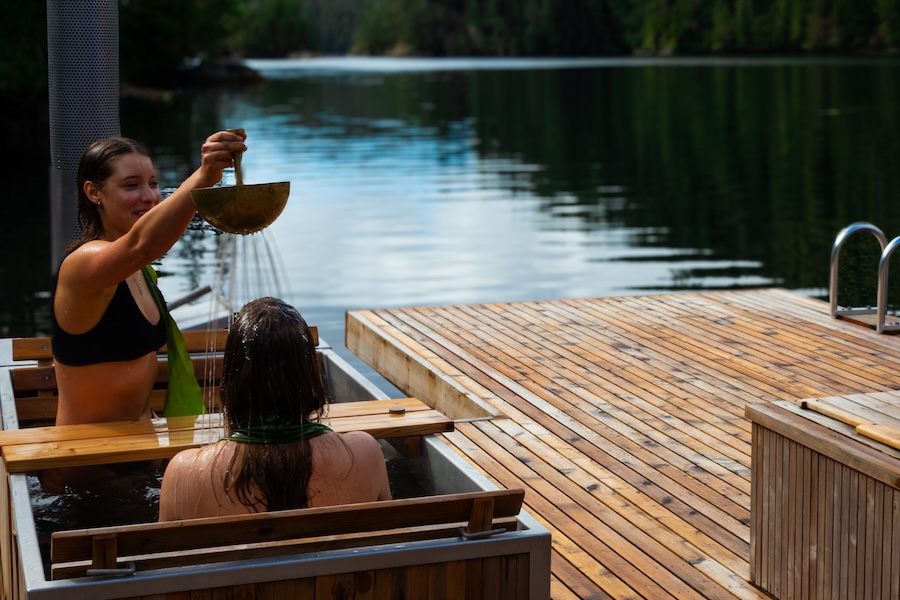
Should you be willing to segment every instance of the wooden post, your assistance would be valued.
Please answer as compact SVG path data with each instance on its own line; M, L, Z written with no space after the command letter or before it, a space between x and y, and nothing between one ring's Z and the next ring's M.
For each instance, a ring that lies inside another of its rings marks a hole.
M471 534L489 531L492 527L494 508L494 498L478 498L473 501L472 512L467 527L467 532Z
M116 534L112 533L93 536L92 541L92 569L115 569L117 566L117 539Z

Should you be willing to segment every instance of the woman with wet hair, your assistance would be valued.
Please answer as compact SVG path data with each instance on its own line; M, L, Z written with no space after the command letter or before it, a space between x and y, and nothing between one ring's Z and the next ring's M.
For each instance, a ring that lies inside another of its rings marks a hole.
M220 180L224 169L233 165L233 151L245 151L244 135L221 131L210 136L201 147L201 166L168 198L162 202L156 169L147 152L135 140L119 137L104 139L89 146L81 157L77 178L78 223L83 234L70 247L58 270L52 301L52 347L59 394L57 425L150 419L150 395L158 372L157 351L164 343L173 349L180 337L159 293L150 263L164 255L181 237L196 212L190 190L214 185ZM201 411L203 406L192 368L174 369L174 349L170 355L170 380L166 416L193 409L177 404L185 399L179 392L179 381Z
M328 400L309 328L297 310L275 298L262 298L246 304L238 314L226 343L220 396L227 437L203 448L182 451L172 459L165 471L160 496L160 521L385 500L391 497L385 462L378 442L367 432L335 433L321 421Z

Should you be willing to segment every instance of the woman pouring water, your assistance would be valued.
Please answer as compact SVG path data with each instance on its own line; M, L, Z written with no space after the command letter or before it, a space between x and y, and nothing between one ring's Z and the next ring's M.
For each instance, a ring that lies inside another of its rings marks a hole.
M82 154L77 177L78 222L82 228L82 237L71 244L59 270L52 302L53 331L52 345L59 397L56 425L150 419L150 394L158 371L157 350L167 342L171 350L180 337L155 284L155 274L148 265L165 254L182 236L196 211L190 190L214 185L221 179L223 170L234 165L232 153L245 151L245 135L222 131L209 136L202 146L200 167L162 203L155 165L145 150L134 140L117 137L97 141Z

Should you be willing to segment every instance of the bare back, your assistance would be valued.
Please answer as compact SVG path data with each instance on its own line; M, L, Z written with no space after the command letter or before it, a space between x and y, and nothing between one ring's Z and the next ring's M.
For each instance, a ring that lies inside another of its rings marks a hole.
M391 499L390 487L383 455L377 441L366 432L351 432L344 434L330 433L310 440L312 451L312 469L308 489L310 507L366 502ZM238 443L224 440L203 448L184 451L175 456L166 468L160 495L160 521L260 512L225 494L227 470Z

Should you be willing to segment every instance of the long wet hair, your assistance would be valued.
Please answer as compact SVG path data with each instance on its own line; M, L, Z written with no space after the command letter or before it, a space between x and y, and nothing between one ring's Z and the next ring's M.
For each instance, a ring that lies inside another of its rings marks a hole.
M247 303L239 312L226 341L223 373L220 392L225 424L228 434L240 427L257 426L298 425L305 421L319 421L329 400L324 385L312 336L307 323L293 307L278 299L265 297ZM238 444L229 466L226 493L234 492L240 502L256 510L281 510L309 506L308 487L312 469L312 450L308 439L285 444Z
M136 141L125 137L110 137L93 142L83 153L80 160L76 178L77 190L77 205L76 228L82 233L69 244L68 251L88 241L99 239L103 233L104 229L98 206L89 199L84 190L84 184L89 181L102 188L114 172L117 160L124 155L135 153L151 158L146 148Z

